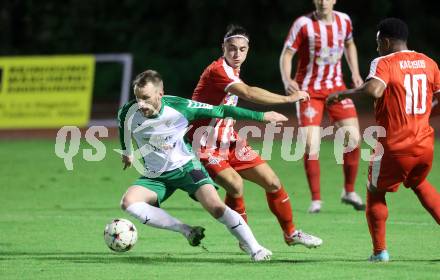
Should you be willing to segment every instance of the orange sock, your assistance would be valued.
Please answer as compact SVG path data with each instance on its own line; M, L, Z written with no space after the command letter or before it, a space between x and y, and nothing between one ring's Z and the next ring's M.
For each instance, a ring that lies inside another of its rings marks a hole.
M344 186L346 192L353 192L354 190L355 180L357 175L359 163L360 154L360 150L361 149L357 148L350 152L344 153L343 157L344 161L343 167L345 183Z
M280 225L284 233L289 236L295 231L295 227L293 223L293 218L291 205L289 197L283 186L279 190L273 193L266 192L266 196L269 207L272 212L277 218Z
M312 156L305 154L304 157L304 165L309 186L312 198L312 200L320 200L320 166L319 161L316 157L315 159L312 158L317 156Z
M413 190L418 197L420 202L436 221L440 226L440 195L432 185L426 180L424 180L418 187L414 188L413 189Z
M367 191L367 200L366 215L368 223L369 229L373 244L374 252L376 255L381 251L386 249L386 222L388 215L388 211L385 198L385 192L376 192L374 193Z
M225 204L230 208L238 213L245 221L247 224L247 217L245 205L243 196L236 198L233 197L228 194L226 194L225 200Z

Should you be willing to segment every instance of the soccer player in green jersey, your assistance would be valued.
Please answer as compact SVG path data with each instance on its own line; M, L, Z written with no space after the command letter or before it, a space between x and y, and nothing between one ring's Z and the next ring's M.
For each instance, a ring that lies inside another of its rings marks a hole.
M120 137L123 154L122 159L124 169L135 163L131 146L131 138L135 140L144 161L144 174L131 185L123 196L121 206L124 210L144 224L163 229L179 232L184 235L192 246L197 246L204 237L204 227L193 227L183 223L160 208L160 205L178 189L185 191L192 197L199 201L205 210L226 227L238 240L250 249L249 253L253 261L260 261L269 260L272 253L258 243L248 225L238 213L227 207L219 197L213 182L205 169L196 158L191 147L185 140L185 135L189 122L196 119L209 118L223 118L227 117L268 122L278 122L287 121L286 117L275 112L262 113L225 105L219 106L214 106L174 96L164 96L163 82L159 73L153 70L147 70L138 75L133 83L136 100L127 103L119 110L118 117L120 129Z

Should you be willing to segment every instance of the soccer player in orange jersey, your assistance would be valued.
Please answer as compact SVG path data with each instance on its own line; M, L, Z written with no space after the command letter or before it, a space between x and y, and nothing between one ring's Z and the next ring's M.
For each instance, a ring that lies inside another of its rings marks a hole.
M375 98L375 115L377 124L385 128L387 136L378 138L378 142L369 169L366 214L374 249L369 261L389 261L385 238L385 231L388 212L385 196L387 192L396 192L402 182L405 187L412 189L422 204L435 220L440 225L440 195L436 190L426 179L432 167L434 143L434 132L429 122L433 99L437 99L440 92L440 74L437 64L432 59L421 53L408 50L407 46L408 28L404 22L395 18L387 18L379 23L377 37L377 50L381 56L372 61L369 75L365 84L359 88L336 93L329 96L327 100L329 104L353 94L366 94ZM384 151L381 157L377 154L380 150Z
M213 119L193 123L193 129L188 134L193 140L193 145L201 147L199 155L202 162L213 179L227 191L225 202L228 206L240 214L247 222L247 217L243 195L243 178L259 185L265 190L268 205L272 213L276 216L284 234L284 240L289 245L300 244L310 248L320 246L323 240L296 229L293 221L291 205L289 197L278 177L266 162L248 145L244 139L240 139L237 132L233 129L234 120ZM224 37L222 46L223 56L210 64L203 72L192 96L193 100L214 105L222 104L236 106L239 97L255 103L269 105L291 103L309 99L306 91L296 91L288 96L276 94L255 86L250 86L243 82L239 76L240 68L247 56L249 48L249 35L243 27L230 25ZM197 135L197 129L204 131L204 127L210 127L211 132L207 135Z
M347 99L335 103L330 106L325 106L325 99L330 93L346 89L342 76L341 59L344 53L352 74L352 81L355 88L364 83L359 73L357 52L352 33L352 24L350 18L347 14L333 10L336 0L313 0L316 10L312 13L302 16L295 20L286 39L280 58L280 72L287 94L299 89L309 92L311 98L308 102L296 103L297 118L300 126L307 134L304 165L312 199L308 213L319 213L322 206L320 188L320 177L319 150L321 135L320 125L325 110L337 129L343 127L347 132L346 144L343 156L344 187L342 191L341 202L352 205L356 210L364 210L365 206L361 198L355 191L355 181L358 169L360 154L359 146L360 136L356 109L351 99ZM298 56L297 70L294 78L291 77L292 67L292 57L297 54Z

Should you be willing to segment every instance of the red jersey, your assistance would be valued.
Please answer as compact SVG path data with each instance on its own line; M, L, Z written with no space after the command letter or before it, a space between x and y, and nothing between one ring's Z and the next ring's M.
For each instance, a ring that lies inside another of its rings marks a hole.
M399 51L386 56L379 57L372 61L369 75L367 79L375 78L384 83L386 87L382 97L376 100L375 105L375 117L378 124L386 129L386 137L379 138L379 142L383 145L385 150L396 155L420 155L427 149L433 149L434 139L433 129L429 124L429 118L431 111L433 93L440 91L440 73L437 64L431 59L423 54L412 51Z
M227 64L225 59L222 57L209 65L202 74L192 96L192 100L198 101L216 106L221 104L233 106L236 106L238 102L238 97L228 92L228 88L233 84L238 83L242 83L242 81L239 77L239 69L234 69ZM233 129L234 120L229 118L225 119L218 119L197 121L193 123L193 127L188 134L192 140L192 135L197 128L201 126L210 126L215 130L209 131L209 135L213 139L208 139L206 134L200 140L201 145L205 146L209 143L214 146L218 146L221 142L226 143L237 140L237 134Z
M330 93L346 89L343 79L341 68L341 58L344 52L344 43L352 38L352 26L350 18L347 14L334 11L332 24L326 24L318 19L314 13L299 17L293 24L285 41L285 47L286 47L298 53L298 61L295 79L301 89L310 93L311 97L318 98L324 98Z

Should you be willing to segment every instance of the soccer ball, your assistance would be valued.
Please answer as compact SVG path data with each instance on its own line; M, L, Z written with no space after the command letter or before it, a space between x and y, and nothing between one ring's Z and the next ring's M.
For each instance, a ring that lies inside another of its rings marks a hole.
M134 246L136 242L138 237L137 230L133 223L126 219L114 219L105 226L104 233L104 240L107 246L112 250L118 252L125 252L129 250Z

